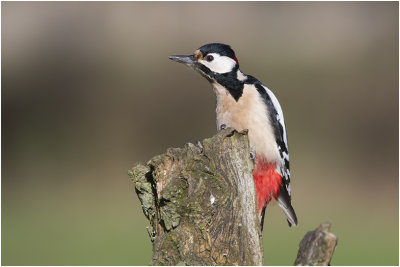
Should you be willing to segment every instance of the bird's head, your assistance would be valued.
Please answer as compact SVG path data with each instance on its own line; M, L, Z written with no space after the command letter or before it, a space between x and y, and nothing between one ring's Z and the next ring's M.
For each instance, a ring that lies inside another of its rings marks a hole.
M237 78L237 73L239 70L239 63L235 55L235 53L229 45L218 43L205 44L207 45L202 46L198 49L191 55L179 55L169 56L170 59L180 63L182 63L196 70L205 77L211 82L217 82L221 76L228 77L230 76L233 80Z

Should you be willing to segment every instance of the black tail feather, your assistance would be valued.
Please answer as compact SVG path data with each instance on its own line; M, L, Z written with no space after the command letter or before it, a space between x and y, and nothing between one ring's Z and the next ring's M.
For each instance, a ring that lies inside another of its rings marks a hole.
M296 214L291 204L291 198L284 185L282 185L277 199L279 205L283 211L287 218L287 221L290 228L292 225L297 226L298 222ZM262 232L263 230L264 221L265 217L265 212L267 207L267 203L262 209L260 215L259 214L261 230Z
M260 221L261 231L263 231L263 227L265 215L265 211L267 206L266 204L261 211L260 217Z
M285 185L281 186L279 195L277 200L279 205L282 209L285 214L286 215L289 226L293 226L292 225L296 226L297 224L298 223L296 214L291 204L291 201L290 196L287 191Z

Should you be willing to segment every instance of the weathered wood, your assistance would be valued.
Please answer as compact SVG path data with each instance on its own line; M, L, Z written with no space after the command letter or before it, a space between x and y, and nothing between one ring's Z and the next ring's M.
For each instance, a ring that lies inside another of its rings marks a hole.
M250 158L250 153L247 132L239 133L229 128L221 131L213 137L194 144L188 144L183 148L169 148L166 153L155 157L146 164L139 164L132 168L129 172L142 205L143 211L150 223L148 231L153 244L153 255L151 264L156 265L263 265L262 237L256 209L255 188L252 175L253 162Z
M316 230L308 232L300 242L298 254L296 259L294 265L305 265L316 266L329 265L335 248L337 244L337 237L329 231L330 227L330 223L322 223Z

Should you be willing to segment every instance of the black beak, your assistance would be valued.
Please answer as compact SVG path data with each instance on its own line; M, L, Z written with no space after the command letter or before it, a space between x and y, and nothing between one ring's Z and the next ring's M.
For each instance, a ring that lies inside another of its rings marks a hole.
M188 65L193 65L195 62L195 57L192 55L172 55L174 56L169 56L169 60L170 59L174 61Z

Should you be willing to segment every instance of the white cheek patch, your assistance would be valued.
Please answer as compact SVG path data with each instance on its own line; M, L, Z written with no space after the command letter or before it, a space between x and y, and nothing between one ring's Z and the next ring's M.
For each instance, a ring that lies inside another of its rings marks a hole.
M230 72L235 67L236 63L236 61L229 57L225 56L221 56L215 53L211 53L207 55L212 55L214 59L210 62L206 61L205 59L201 60L199 60L199 62L208 68L213 72L221 74Z

